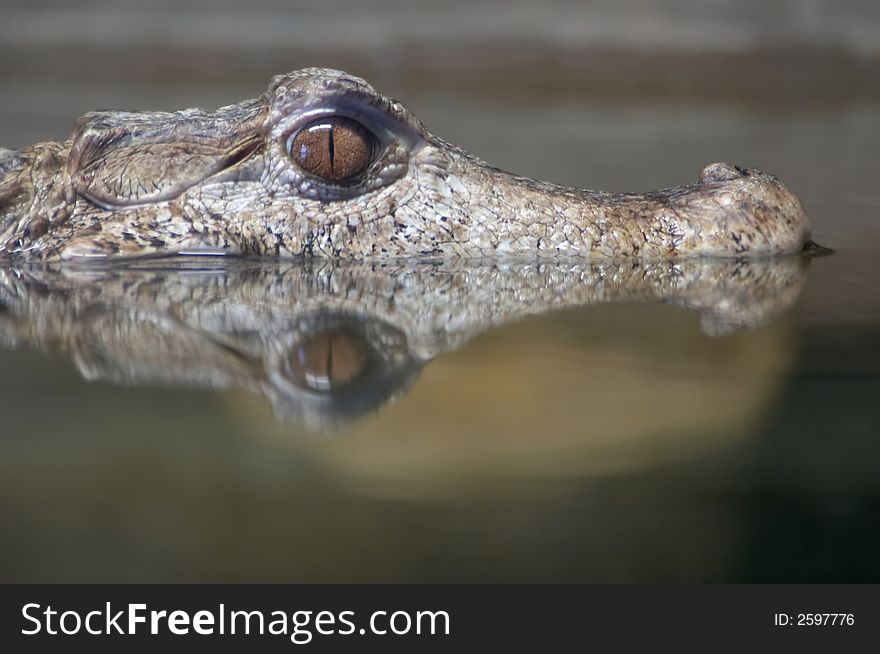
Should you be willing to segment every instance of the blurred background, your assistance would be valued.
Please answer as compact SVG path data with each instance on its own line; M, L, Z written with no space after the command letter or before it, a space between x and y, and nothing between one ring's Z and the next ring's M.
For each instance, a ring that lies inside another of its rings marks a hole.
M376 414L339 432L320 435L276 420L264 399L248 393L118 386L85 381L63 353L11 347L0 354L0 581L880 581L880 354L880 188L880 4L867 0L650 0L370 1L15 1L0 2L0 145L15 148L68 135L76 117L93 109L174 109L228 104L261 94L273 74L308 66L345 68L407 104L436 134L505 169L555 182L606 190L643 190L689 182L712 160L758 167L778 175L802 197L818 240L838 253L814 261L806 288L794 309L770 325L714 339L702 333L696 314L662 304L586 307L530 319L489 333L427 365L410 393Z

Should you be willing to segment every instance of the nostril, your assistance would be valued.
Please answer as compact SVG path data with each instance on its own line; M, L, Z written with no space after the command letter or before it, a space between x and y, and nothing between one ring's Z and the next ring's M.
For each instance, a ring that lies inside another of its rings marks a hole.
M734 180L749 176L749 171L738 166L725 163L713 163L704 167L701 171L699 177L699 181L703 183L722 182Z

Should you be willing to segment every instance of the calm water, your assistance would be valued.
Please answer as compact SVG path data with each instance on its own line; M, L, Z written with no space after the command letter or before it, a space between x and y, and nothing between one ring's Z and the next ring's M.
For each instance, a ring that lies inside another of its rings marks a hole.
M833 256L756 262L629 266L524 263L360 266L243 261L164 261L132 268L0 268L0 522L0 580L10 581L880 581L880 278L877 175L880 146L880 107L862 103L812 107L770 107L561 97L538 104L528 97L449 96L376 80L376 85L406 101L434 131L503 167L554 181L609 190L640 190L689 181L709 161L730 161L776 172L801 195L815 226L815 239L838 250ZM96 107L162 108L229 103L261 92L260 86L150 88L90 82L65 89L35 81L20 84L0 107L0 144L17 147L39 139L64 137L77 114Z

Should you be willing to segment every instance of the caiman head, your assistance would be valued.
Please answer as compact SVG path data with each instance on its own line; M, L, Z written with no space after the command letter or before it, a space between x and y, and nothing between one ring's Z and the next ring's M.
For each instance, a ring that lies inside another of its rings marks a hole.
M274 78L267 92L256 99L210 111L193 109L170 113L94 112L81 117L69 142L40 144L18 152L0 151L0 251L56 259L199 253L342 257L557 255L660 258L693 255L735 256L798 251L808 241L808 224L799 200L773 176L720 163L705 167L696 183L646 194L612 194L564 187L502 172L433 135L399 102L379 94L363 80L336 70L307 69Z

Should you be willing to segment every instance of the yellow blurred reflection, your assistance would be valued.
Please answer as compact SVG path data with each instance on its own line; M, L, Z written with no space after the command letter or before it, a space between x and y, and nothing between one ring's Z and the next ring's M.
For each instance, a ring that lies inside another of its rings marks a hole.
M599 475L661 465L680 459L707 455L742 435L753 432L764 406L772 399L794 355L791 334L785 322L713 339L702 334L695 316L665 305L594 307L557 315L555 319L531 319L498 331L428 364L412 390L395 404L360 424L342 438L298 439L294 442L364 491L402 497L471 492L495 476Z

